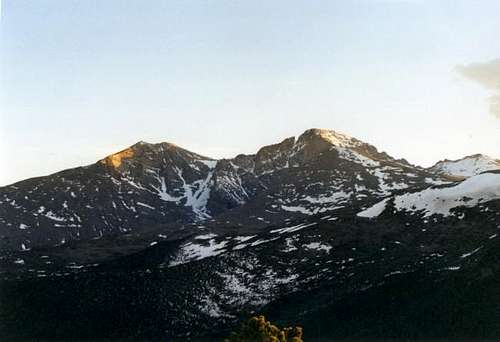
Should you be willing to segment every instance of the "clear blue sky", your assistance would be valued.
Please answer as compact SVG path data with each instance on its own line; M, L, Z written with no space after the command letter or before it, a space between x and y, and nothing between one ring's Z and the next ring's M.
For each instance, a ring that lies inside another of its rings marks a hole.
M405 157L414 164L429 165L442 158L455 158L479 152L500 158L500 119L491 113L489 99L496 91L462 75L456 66L488 62L500 58L500 1L420 0L268 1L201 1L3 0L1 21L0 104L0 186L35 175L43 175L66 168L90 163L140 140L152 142L168 141L212 157L231 157L240 152L253 153L260 145L272 143L312 127L336 129L369 142L397 157Z

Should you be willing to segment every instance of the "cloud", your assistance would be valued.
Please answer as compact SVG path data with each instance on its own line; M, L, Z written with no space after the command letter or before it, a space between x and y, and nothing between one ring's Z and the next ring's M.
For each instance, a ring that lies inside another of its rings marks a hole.
M492 114L498 118L500 118L500 59L496 59L494 60L482 63L474 63L467 65L461 65L457 66L457 71L465 77L478 83L485 87L494 91L494 95L489 98L490 104L490 110Z

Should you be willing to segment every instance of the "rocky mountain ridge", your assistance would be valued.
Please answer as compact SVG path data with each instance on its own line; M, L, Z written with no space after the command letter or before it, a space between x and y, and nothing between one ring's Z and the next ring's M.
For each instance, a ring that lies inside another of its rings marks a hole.
M333 131L310 129L297 138L289 138L278 144L263 147L254 155L240 155L232 159L215 160L186 150L170 143L150 144L141 142L88 166L63 171L50 176L26 180L0 189L0 238L3 248L23 249L41 245L56 245L75 239L88 239L110 234L136 231L148 226L174 223L193 224L223 216L225 221L235 224L245 215L240 212L251 208L255 217L253 224L280 222L286 216L300 216L335 210L356 203L360 205L402 189L420 188L445 182L446 177L436 175L380 152L374 146Z

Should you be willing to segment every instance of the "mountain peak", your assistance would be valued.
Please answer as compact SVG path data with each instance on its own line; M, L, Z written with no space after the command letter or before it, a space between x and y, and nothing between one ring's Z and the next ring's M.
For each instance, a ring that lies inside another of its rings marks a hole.
M151 143L140 141L123 150L112 154L100 160L99 162L115 169L122 168L125 161L137 161L144 165L151 165L163 160L165 154L172 154L186 160L213 160L212 158L206 157L187 150L175 144L169 142Z
M134 146L136 145L134 145L130 147L121 151L110 155L103 159L101 162L109 166L111 166L115 168L115 169L120 167L124 159L131 158L135 155L135 151Z
M312 128L307 130L299 136L298 141L308 141L318 139L328 142L336 146L343 147L355 147L360 146L363 142L346 134L332 130L315 128Z
M141 140L139 141L130 147L139 146L145 145L149 145L151 144L145 141Z

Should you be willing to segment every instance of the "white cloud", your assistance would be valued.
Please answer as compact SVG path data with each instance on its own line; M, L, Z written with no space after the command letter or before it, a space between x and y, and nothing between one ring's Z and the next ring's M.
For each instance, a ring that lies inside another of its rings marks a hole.
M490 110L493 115L500 118L500 59L497 59L482 63L474 63L467 65L463 65L457 66L457 71L465 77L478 83L485 87L494 91L494 95L489 98L490 104Z

